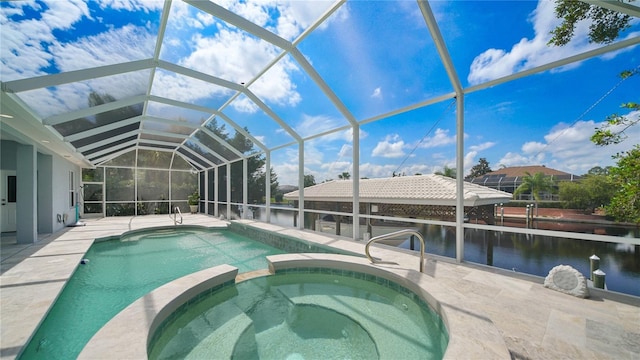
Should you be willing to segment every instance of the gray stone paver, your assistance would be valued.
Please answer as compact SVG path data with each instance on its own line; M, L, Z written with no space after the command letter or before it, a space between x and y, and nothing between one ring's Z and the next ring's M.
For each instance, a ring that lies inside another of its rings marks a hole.
M439 299L447 304L492 322L501 333L513 359L640 359L640 299L629 296L617 301L610 295L597 292L587 299L582 299L543 288L542 279L465 264L455 264L448 260L428 256L424 272L444 290ZM151 226L166 226L174 223L167 215L130 218L110 218L86 220L87 226L66 229L30 247L14 251L3 242L0 284L0 354L2 359L14 358L28 339L95 238L119 235L123 232ZM273 231L301 237L305 240L345 247L352 251L362 251L364 244L324 234L317 234L244 220L248 224ZM373 255L388 258L408 268L417 269L417 256L380 247L371 250ZM184 214L185 224L195 224L207 226L225 226L224 222L209 216Z

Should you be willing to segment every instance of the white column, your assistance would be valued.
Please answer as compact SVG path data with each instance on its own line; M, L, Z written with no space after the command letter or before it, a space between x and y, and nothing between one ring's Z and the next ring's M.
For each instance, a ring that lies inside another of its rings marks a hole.
M227 203L226 210L227 214L226 215L226 219L230 221L231 211L231 165L232 164L228 163L226 165L227 169L226 174L227 172L226 183Z
M208 187L209 181L208 170L204 170L204 183L205 181L204 190L204 210L205 214L209 215L209 189L208 191L209 185Z
M243 190L242 212L241 216L244 220L245 219L247 218L248 208L248 162L247 158L243 158L243 187L242 192Z
M299 144L298 180L299 192L299 202L298 225L298 229L304 229L304 141L300 141Z
M354 124L352 130L353 128L353 156L352 165L353 179L352 183L353 189L353 207L352 211L353 215L353 233L352 235L354 240L359 240L360 236L360 229L359 225L360 221L359 206L360 201L359 198L359 182L360 178L359 173L359 124Z
M219 167L215 167L214 170L214 215L215 217L219 217L219 182Z
M464 168L464 96L461 92L457 97L456 108L457 115L456 140L456 167L457 171L456 182L456 262L462 262L464 258L464 178L463 174Z
M265 182L266 189L265 190L265 201L266 207L265 209L266 213L266 222L270 224L270 215L271 215L270 211L271 189L271 182L270 169L271 165L270 156L271 152L267 150L266 154L266 158L265 167L266 167Z
M33 243L37 242L37 152L35 147L31 145L25 145L19 144L17 147L17 167L16 171L17 185L16 216L17 220L16 229L16 237L17 243Z

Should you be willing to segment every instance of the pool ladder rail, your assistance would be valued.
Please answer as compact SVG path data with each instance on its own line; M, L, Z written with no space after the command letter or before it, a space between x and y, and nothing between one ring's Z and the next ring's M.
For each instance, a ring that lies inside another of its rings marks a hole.
M410 229L406 229L394 232L377 236L370 239L367 243L365 247L365 254L369 260L374 264L379 263L393 263L378 260L373 258L370 254L369 247L375 242L382 240L397 238L406 235L412 235L417 237L420 241L420 264L419 268L421 273L425 272L424 271L424 264L425 244L424 239L420 232Z
M173 217L174 225L181 224L183 223L183 218L180 210L179 207L176 206L174 209L173 213ZM177 217L177 216L179 215L179 221Z

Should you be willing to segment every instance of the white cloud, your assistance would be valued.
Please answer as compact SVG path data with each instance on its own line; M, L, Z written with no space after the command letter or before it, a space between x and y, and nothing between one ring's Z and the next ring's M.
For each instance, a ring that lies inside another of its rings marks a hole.
M378 143L372 152L372 156L379 156L387 158L396 158L401 157L405 155L404 148L405 144L398 134L392 134L394 135L389 135L382 141Z
M55 42L49 49L58 68L63 72L85 68L89 68L141 59L149 58L153 56L156 41L156 37L148 32L146 28L128 25L121 28L109 30L100 34L83 38L71 43L61 43Z
M372 98L381 99L382 97L382 91L380 87L377 87L373 92L371 95Z
M101 0L100 5L103 8L110 8L120 10L135 11L142 10L147 12L150 11L162 9L164 2L157 0Z
M494 142L484 142L486 143L481 143L483 144L469 146L469 150L477 152L488 149L492 147L497 143Z
M280 13L275 31L279 35L284 38L289 40L293 40L301 34L306 29L310 26L336 2L331 1L291 1L287 2L278 2L278 9Z
M185 102L192 102L196 103L202 99L207 99L214 96L230 95L232 91L226 88L215 86L210 83L198 80L194 78L179 75L161 70L157 70L155 76L153 86L151 93L158 96L165 97Z
M296 185L297 187L298 181L298 168L297 164L287 163L280 163L272 165L272 166L276 174L278 174L278 183L281 185Z
M476 84L491 80L529 69L596 48L602 45L589 43L587 35L589 30L587 21L579 22L576 27L573 40L564 46L552 46L546 45L552 36L550 32L561 22L556 17L554 11L555 1L539 0L537 7L531 15L535 35L533 39L523 38L509 50L492 48L485 51L476 57L471 64L468 80L470 84ZM579 66L579 64L573 64L563 69Z
M90 13L86 3L79 1L50 1L45 3L49 8L43 11L39 4L22 2L7 2L0 13L0 26L2 30L2 40L0 44L0 59L3 65L0 69L0 73L4 81L37 76L46 74L42 69L50 66L55 56L48 51L47 47L56 43L53 31L70 29L73 25L84 17L90 18ZM41 19L30 19L19 21L14 21L8 17L14 14L22 14L27 5L33 10L41 12Z
M197 33L193 36L191 44L192 48L190 54L178 61L181 65L237 83L248 83L271 61L277 56L280 50L267 42L248 36L244 33L223 28L213 36L207 36ZM296 65L289 57L284 57L257 81L248 88L265 103L283 106L296 106L301 100L301 96L296 90L290 74L299 70ZM255 112L258 107L247 98L240 98L231 105L237 110L244 112Z
M374 178L391 177L393 172L397 170L397 165L389 164L381 164L363 163L359 165L360 177Z
M313 116L304 114L302 116L302 121L293 128L301 137L305 137L325 132L330 132L320 137L317 137L306 143L307 145L311 144L318 147L325 147L329 144L333 143L337 141L351 143L353 142L353 128L350 127L346 130L330 131L341 127L344 125L344 121L330 116L322 115ZM368 133L360 128L359 136L361 140L367 137Z
M267 138L264 136L256 135L258 136L254 135L254 138L259 141L263 144L267 144Z
M535 154L539 153L543 151L547 145L547 144L542 143L533 141L529 141L522 145L522 152L525 154Z
M590 137L594 132L595 128L603 126L605 122L579 121L571 126L561 123L551 129L544 137L544 142L529 141L523 144L520 152L508 152L499 160L498 164L508 166L538 165L545 164L546 166L580 175L585 173L594 166L605 166L614 165L614 161L611 156L622 151L627 151L638 142L633 139L640 139L640 126L636 125L626 129L627 140L619 144L601 147L597 146L590 141ZM638 119L640 112L634 111L625 115L631 118Z
M449 130L437 128L433 137L425 137L419 145L420 148L430 148L448 145L456 143L456 135L449 136Z
M215 18L211 15L207 13L198 12L196 15L197 19L201 22L204 27L209 26L215 23Z
M351 157L353 154L353 148L352 146L347 144L343 144L343 145L338 153L338 154L340 158L347 157Z
M470 170L476 163L475 158L478 154L478 153L482 151L490 148L494 146L496 142L487 142L476 145L469 146L469 152L465 155L464 160L464 169L463 174L468 174Z
M317 1L279 1L269 0L247 1L237 1L225 0L216 2L221 6L232 11L250 21L269 30L287 40L293 40L312 24L335 3L329 0Z

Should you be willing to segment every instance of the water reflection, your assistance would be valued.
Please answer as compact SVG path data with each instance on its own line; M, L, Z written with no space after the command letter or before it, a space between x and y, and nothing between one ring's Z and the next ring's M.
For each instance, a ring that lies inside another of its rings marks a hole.
M473 262L545 277L552 268L561 264L572 266L589 278L589 257L594 254L600 257L600 269L606 273L606 285L609 290L640 296L640 246L545 236L473 229L465 229L465 242L464 257L465 261ZM456 254L455 228L450 226L428 225L418 225L425 238L427 253L455 258ZM581 224L560 223L563 228L580 229L582 233L599 233L640 239L640 229L636 228ZM278 225L289 227L293 226L293 212L282 210L272 209L271 222ZM265 222L266 217L262 208L254 212L255 218ZM374 226L374 235L381 231L391 232L400 228L383 229ZM397 245L410 250L410 239ZM538 224L537 228L542 229L551 224ZM350 234L346 230L342 234Z

